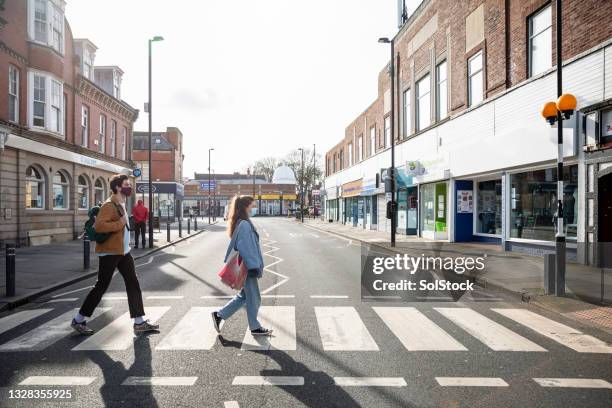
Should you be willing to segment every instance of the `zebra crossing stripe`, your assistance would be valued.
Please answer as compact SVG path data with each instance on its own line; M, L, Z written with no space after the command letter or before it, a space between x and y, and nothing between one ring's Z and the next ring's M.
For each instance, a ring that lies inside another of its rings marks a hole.
M324 350L333 351L377 351L380 350L354 307L315 307L315 313Z
M37 351L45 348L71 333L73 330L71 327L71 322L78 309L74 309L61 315L14 339L4 344L0 345L0 352L29 351ZM98 307L90 320L94 319L111 309L110 307Z
M498 351L546 352L544 348L517 334L503 326L469 308L433 308L437 311L493 350Z
M346 387L353 386L358 386L362 387L364 386L387 387L403 387L407 386L407 384L403 377L334 377L335 385L340 386Z
M275 386L304 386L304 377L298 376L238 376L233 379L232 385L236 385Z
M445 387L449 386L468 387L508 387L508 383L501 378L487 377L435 377L435 378L439 385Z
M24 323L42 315L54 309L44 309L36 309L20 311L16 313L7 316L0 319L0 334L8 331Z
M44 303L47 303L45 304L53 303L72 302L79 300L79 298L59 298L57 299L52 299Z
M157 350L210 350L215 344L217 337L217 333L212 323L211 313L217 309L216 307L192 307L180 320L168 334L161 341L156 347Z
M579 388L595 388L612 389L612 384L605 380L601 379L572 378L571 378L533 378L534 381L543 387L556 387Z
M554 321L545 317L524 309L491 309L494 311L529 328L534 331L559 343L576 351L583 353L612 353L612 346L598 339L563 324Z
M374 310L404 346L408 351L467 351L465 347L414 307L373 307Z
M237 401L225 401L224 404L224 408L239 408L239 405Z
M130 376L123 381L121 385L130 386L192 386L197 382L198 377L142 377Z
M63 376L31 376L26 378L26 379L19 383L19 385L28 385L51 386L75 386L90 385L95 381L96 377Z
M133 343L133 324L129 313L125 313L72 349L73 351L94 350L123 350L127 349L129 345ZM162 316L171 307L146 307L146 318L154 322Z
M151 295L146 297L147 300L159 300L182 299L185 297L181 295Z
M266 350L270 349L283 350L296 350L296 333L295 310L295 306L262 306L259 311L258 318L264 327L274 329L273 336L252 336L250 329L247 329L241 349L246 350Z

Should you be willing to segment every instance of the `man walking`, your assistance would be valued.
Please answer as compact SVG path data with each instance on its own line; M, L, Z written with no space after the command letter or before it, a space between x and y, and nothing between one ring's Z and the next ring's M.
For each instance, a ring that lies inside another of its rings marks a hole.
M134 248L137 249L139 245L139 235L141 238L142 244L142 248L146 247L145 235L146 229L146 223L148 219L149 215L149 211L144 205L142 200L138 200L136 206L132 210L132 216L134 217L135 227L135 244Z
M144 309L141 290L135 271L134 260L130 253L130 236L128 227L129 223L125 205L126 200L133 192L127 175L116 175L111 179L110 186L112 195L102 206L96 218L94 226L97 233L106 233L110 234L107 239L100 243L96 243L96 253L99 258L99 265L98 278L96 284L88 294L81 308L71 322L71 327L76 331L85 335L91 335L94 331L88 327L85 318L91 316L109 286L115 269L118 269L124 280L127 292L130 316L134 319L134 333L159 330L159 326L151 324L144 317Z

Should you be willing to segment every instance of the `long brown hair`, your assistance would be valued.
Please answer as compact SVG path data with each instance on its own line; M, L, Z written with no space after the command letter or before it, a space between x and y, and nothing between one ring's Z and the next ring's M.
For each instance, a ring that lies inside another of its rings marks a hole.
M227 229L228 234L231 238L237 225L239 219L245 220L249 220L249 213L247 209L254 200L254 198L250 196L239 196L237 195L232 198L229 209L228 214L228 219L229 221Z

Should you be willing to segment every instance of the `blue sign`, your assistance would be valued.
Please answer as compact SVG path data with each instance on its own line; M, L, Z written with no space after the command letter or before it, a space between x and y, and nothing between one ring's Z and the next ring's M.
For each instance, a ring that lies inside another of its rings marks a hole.
M142 172L140 168L136 168L134 169L133 170L133 176L137 178L141 176Z
M208 181L203 181L201 182L200 183L200 189L203 191L215 190L216 188L216 182L211 180L210 185Z

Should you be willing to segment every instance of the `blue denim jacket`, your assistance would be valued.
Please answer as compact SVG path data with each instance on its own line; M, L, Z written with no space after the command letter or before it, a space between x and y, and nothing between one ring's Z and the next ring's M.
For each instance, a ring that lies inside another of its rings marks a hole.
M257 269L258 273L254 275L249 274L249 275L257 278L261 278L263 273L264 263L259 243L259 235L255 228L249 220L240 220L237 226L231 241L226 252L224 262L226 262L228 257L231 252L232 248L236 249L239 253L249 270Z

